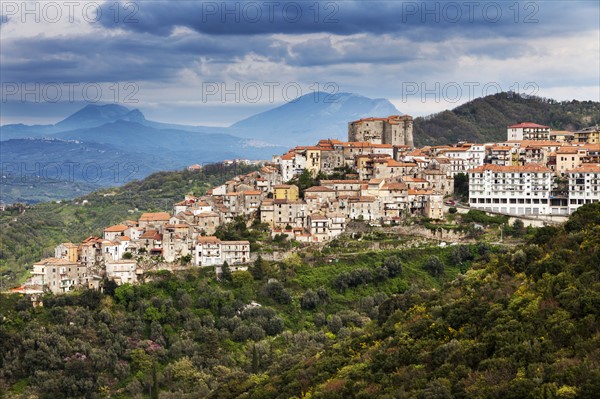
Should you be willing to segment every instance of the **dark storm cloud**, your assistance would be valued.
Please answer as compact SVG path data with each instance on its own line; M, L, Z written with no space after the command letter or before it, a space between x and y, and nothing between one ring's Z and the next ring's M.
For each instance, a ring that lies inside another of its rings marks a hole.
M363 33L381 34L390 33L414 39L439 41L450 35L492 37L499 35L508 37L531 36L539 37L550 34L573 32L584 26L598 25L598 7L596 2L584 1L561 2L543 1L376 1L353 0L335 1L262 1L246 0L242 1L180 1L122 2L123 11L117 16L112 12L104 12L100 22L109 28L120 28L157 35L168 36L176 26L182 26L211 35L249 35L283 33L288 34L325 33L344 35ZM106 4L114 8L113 0Z
M142 34L130 34L112 39L93 33L80 36L37 37L16 39L3 44L3 52L11 55L2 62L3 81L15 81L19 82L84 81L106 82L132 80L167 80L173 77L178 71L203 57L213 62L229 62L235 57L247 53L251 47L275 57L282 57L285 49L271 48L272 40L265 37L243 38L225 41L219 38L203 35L185 35L165 38Z

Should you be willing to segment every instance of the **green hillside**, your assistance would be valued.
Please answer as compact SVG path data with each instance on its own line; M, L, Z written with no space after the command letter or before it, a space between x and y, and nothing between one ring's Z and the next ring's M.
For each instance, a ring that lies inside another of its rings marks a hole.
M0 213L0 274L4 286L10 286L22 280L32 263L46 256L53 256L55 246L62 242L78 242L91 235L100 235L105 227L127 219L135 219L143 212L151 211L172 210L173 203L179 202L189 191L201 196L207 190L228 180L237 175L249 172L255 168L239 165L224 166L219 164L205 166L202 171L197 172L183 171L155 173L140 181L135 181L120 187L101 190L73 200L58 202L47 202L25 207L24 212L20 212L17 206Z
M318 252L295 254L278 263L259 261L247 272L224 273L226 279L217 283L211 267L176 273L158 272L152 282L137 286L108 287L106 294L88 291L45 299L44 307L32 309L29 300L7 295L0 298L0 391L8 398L262 398L519 398L597 398L600 386L600 203L582 206L564 226L536 229L527 243L510 250L482 244L418 248L324 256Z
M513 93L501 93L473 100L450 111L446 111L427 117L414 118L414 138L417 146L451 144L461 140L482 143L486 142L506 140L506 127L519 122L529 121L550 126L556 130L568 130L572 131L585 127L600 124L600 103L589 101L568 101L560 102L550 99L523 96Z

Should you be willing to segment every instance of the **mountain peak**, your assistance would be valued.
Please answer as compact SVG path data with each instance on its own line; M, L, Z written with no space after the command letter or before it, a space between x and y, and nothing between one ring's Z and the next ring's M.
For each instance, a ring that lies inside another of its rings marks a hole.
M107 104L103 105L89 104L73 114L56 124L55 127L64 130L95 127L104 124L113 122L122 119L133 121L141 121L146 119L138 109L131 110L119 104Z
M314 142L321 138L347 139L347 122L365 117L384 117L401 114L387 99L372 99L358 94L343 92L338 93L314 92L303 95L292 101L275 108L240 121L231 126L234 135L271 142L277 137L277 144L295 145Z

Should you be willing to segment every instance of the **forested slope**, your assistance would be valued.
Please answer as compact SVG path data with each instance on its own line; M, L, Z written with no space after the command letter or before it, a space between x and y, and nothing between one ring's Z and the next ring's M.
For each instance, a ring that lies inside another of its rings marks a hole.
M7 398L37 397L48 398L82 397L245 398L596 398L600 389L600 204L589 204L579 209L564 226L539 228L525 244L509 250L483 244L371 252L350 256L320 257L318 253L290 256L281 263L258 262L247 272L225 273L225 280L217 282L209 267L176 274L158 273L152 282L138 286L109 287L105 295L90 291L59 297L47 297L43 308L32 309L27 299L3 296L0 308L0 382Z
M499 93L494 95L479 98L457 107L428 117L415 118L414 125L414 139L417 146L432 145L453 144L460 140L481 143L506 140L506 127L520 122L533 122L550 126L553 130L568 130L572 131L585 127L600 124L600 103L591 101L557 101L550 99L520 95L516 93Z

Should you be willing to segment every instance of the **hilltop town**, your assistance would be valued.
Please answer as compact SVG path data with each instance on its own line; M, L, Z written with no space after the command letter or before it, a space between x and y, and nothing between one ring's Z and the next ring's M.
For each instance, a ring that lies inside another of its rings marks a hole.
M200 196L190 194L173 205L172 212L144 213L136 220L127 220L104 229L102 237L91 236L80 243L62 243L56 247L54 257L40 260L33 265L32 276L20 290L31 293L65 293L79 287L99 289L105 278L118 284L138 282L152 260L189 267L210 266L244 269L255 257L250 248L250 241L222 241L214 235L217 229L242 217L246 223L258 222L268 226L272 236L283 236L304 245L327 242L344 233L351 220L381 226L394 225L414 216L434 221L444 219L449 205L455 206L455 179L469 177L468 203L462 206L489 212L527 217L568 216L583 204L600 201L600 130L593 127L574 132L552 130L547 126L528 122L507 126L507 141L494 143L461 143L451 146L414 147L412 116L395 116L384 118L364 118L348 124L348 142L325 139L311 146L298 146L261 164L258 170L238 176ZM189 170L200 170L202 166L192 165Z

